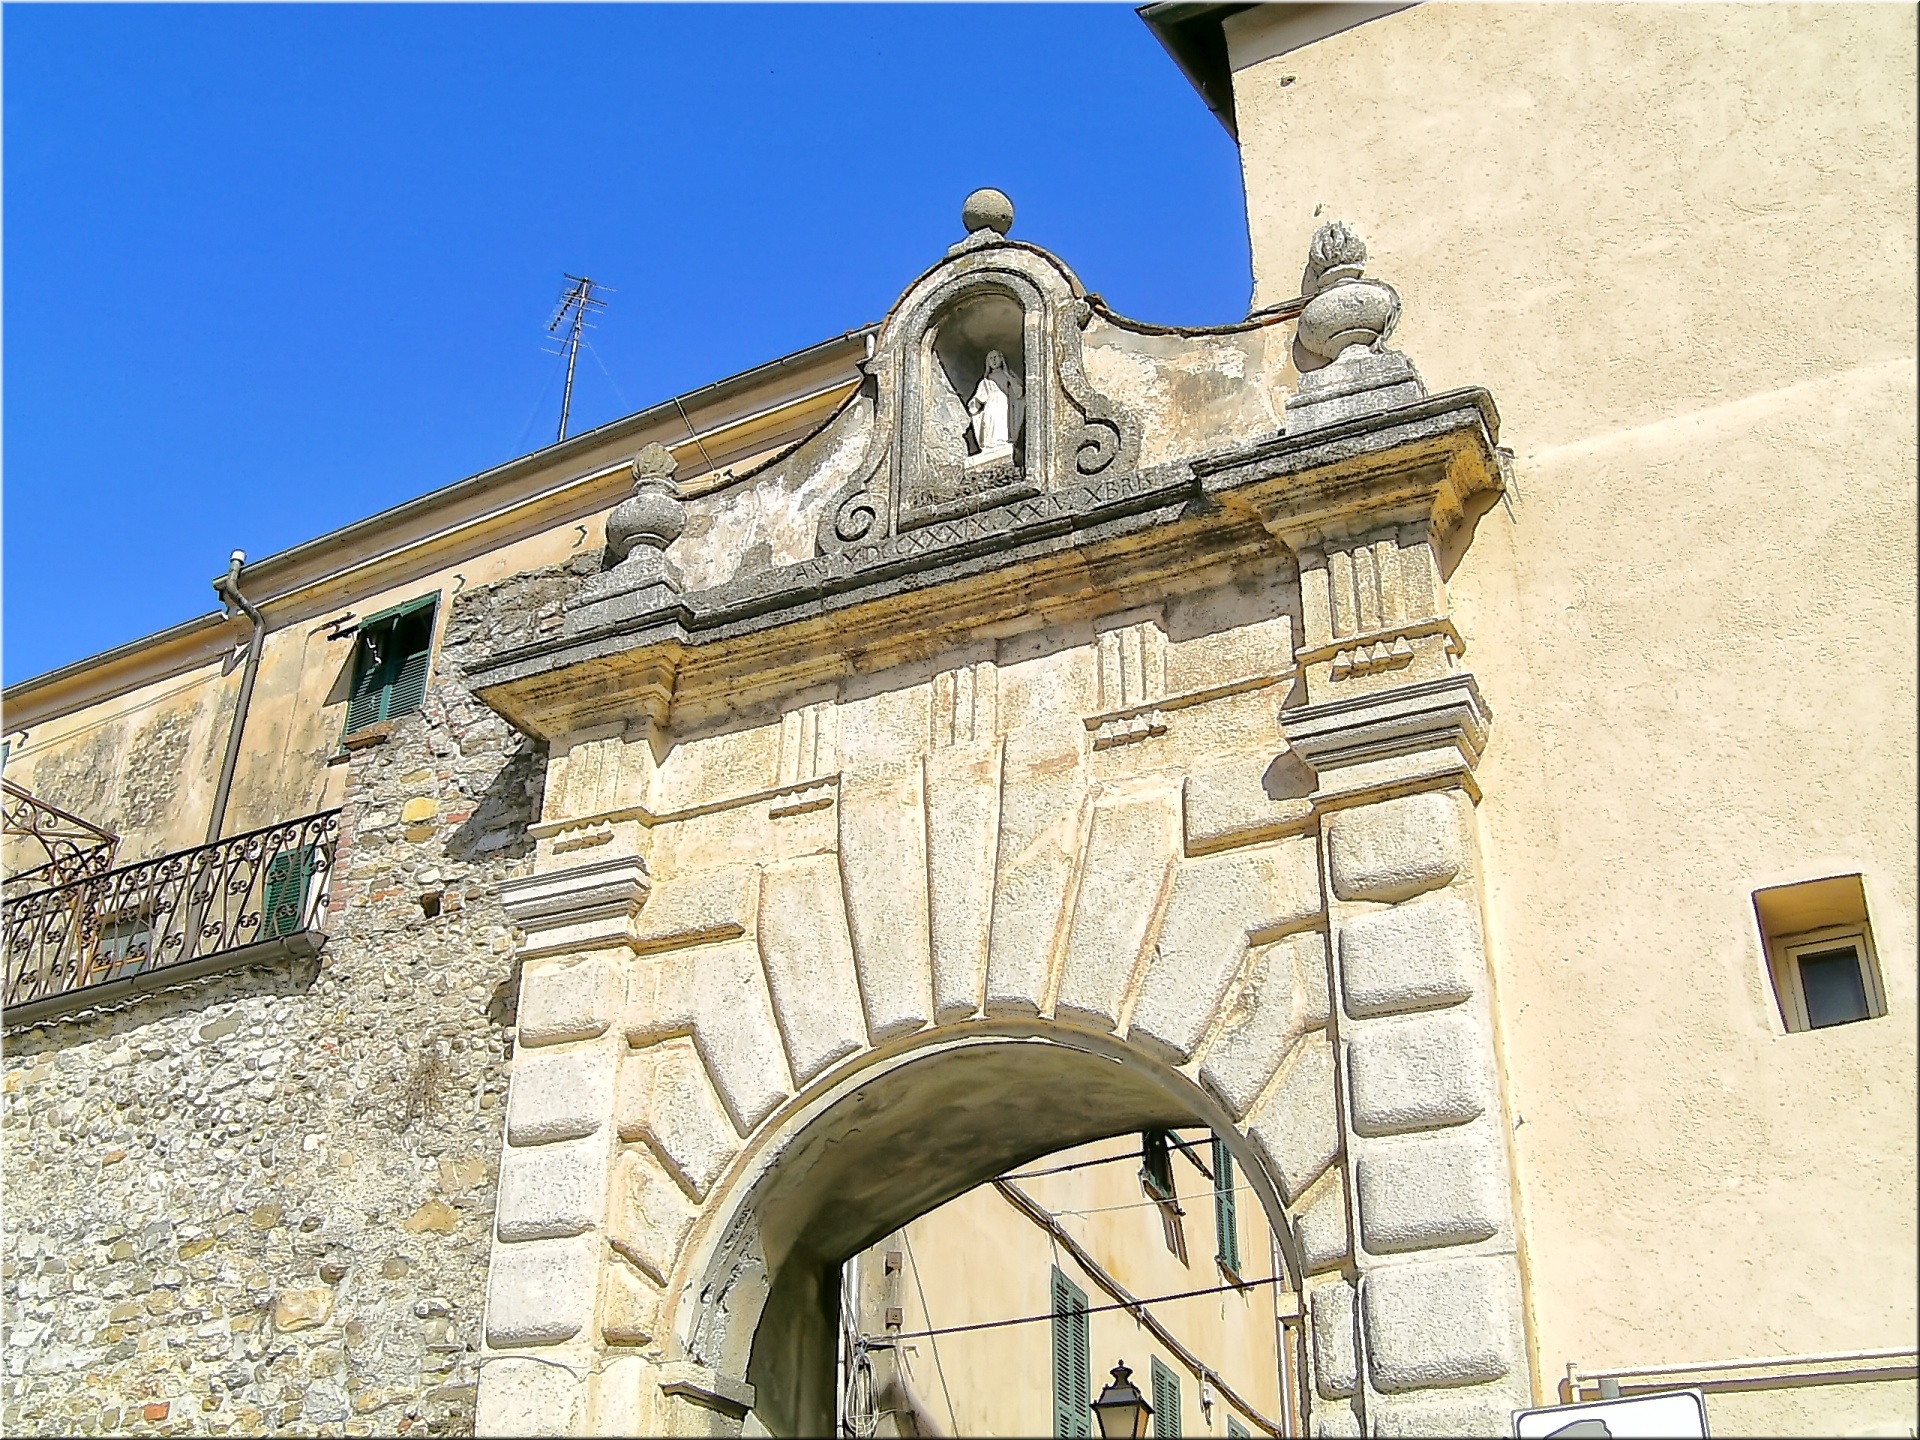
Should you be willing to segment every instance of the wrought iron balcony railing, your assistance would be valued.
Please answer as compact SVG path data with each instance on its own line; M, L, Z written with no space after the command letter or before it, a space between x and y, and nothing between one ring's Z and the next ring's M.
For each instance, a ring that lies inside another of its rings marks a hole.
M11 1024L251 962L317 952L339 829L338 809L283 822L209 844L6 898L0 912L5 948L5 1018Z

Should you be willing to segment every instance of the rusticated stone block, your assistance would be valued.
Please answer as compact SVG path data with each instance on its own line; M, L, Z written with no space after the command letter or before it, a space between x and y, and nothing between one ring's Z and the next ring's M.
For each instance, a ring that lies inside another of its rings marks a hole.
M1340 811L1328 820L1329 868L1335 895L1344 900L1401 901L1448 883L1466 863L1468 840L1462 798L1453 792L1442 791L1414 795Z
M695 1214L693 1206L651 1156L629 1149L616 1162L608 1237L614 1248L659 1283L664 1284Z
M528 1241L577 1235L593 1227L605 1213L608 1140L604 1133L537 1147L508 1147L502 1157L496 1208L496 1232L502 1241Z
M1484 972L1477 921L1466 900L1450 894L1414 904L1350 917L1340 928L1338 940L1345 1007L1348 1013L1359 1018L1430 1009L1456 1004L1471 997Z
M1483 1132L1417 1139L1371 1149L1358 1157L1356 1176L1362 1242L1371 1253L1382 1254L1476 1242L1497 1234L1508 1209L1502 1169L1490 1135Z
M1456 1126L1484 1115L1489 1101L1490 1049L1470 1014L1452 1012L1381 1023L1360 1029L1348 1046L1349 1097L1353 1124L1358 1135L1377 1136Z
M1088 802L1084 777L1063 757L1009 776L1003 788L995 870L985 1006L989 1014L1033 1016L1040 1012L1065 913L1067 895L1085 836Z
M739 1134L746 1135L789 1093L786 1062L757 945L752 940L742 939L667 956L650 964L637 988L642 993L626 1028L629 1044L642 1045L692 1030L702 1058Z
M689 1040L667 1041L655 1049L644 1129L679 1182L697 1198L703 1198L739 1146L735 1132L708 1078L704 1065Z
M671 949L708 941L739 937L752 921L754 872L748 867L739 866L680 874L658 882L632 928L633 948L643 953Z
M1343 1180L1337 1175L1296 1217L1295 1232L1301 1255L1301 1262L1307 1275L1317 1273L1345 1259L1351 1251L1346 1191Z
M606 1275L605 1301L602 1313L602 1334L610 1344L643 1345L653 1341L657 1328L659 1293L656 1287L631 1266L616 1260L609 1264Z
M1353 1290L1346 1280L1337 1280L1312 1289L1309 1300L1315 1388L1325 1398L1339 1398L1353 1395L1358 1387L1358 1365L1355 1338L1355 1303Z
M613 1105L613 1083L617 1054L608 1044L559 1050L533 1050L519 1057L513 1071L507 1127L508 1144L515 1146L538 1145L589 1135L605 1123Z
M1438 1440L1463 1439L1510 1433L1513 1410L1526 1408L1530 1400L1523 1389L1509 1384L1478 1387L1441 1399L1424 1398L1412 1403L1397 1404L1387 1400L1373 1407L1374 1434L1384 1437L1434 1437Z
M878 773L842 777L839 808L839 864L854 954L871 1040L877 1042L922 1028L932 1017L931 962L929 951L926 841L920 765L914 763Z
M1121 1010L1125 986L1141 953L1174 863L1177 836L1172 794L1166 791L1097 801L1068 937L1055 1014L1113 1027Z
M1304 824L1312 815L1311 772L1289 753L1277 759L1267 755L1248 758L1187 777L1183 784L1183 832L1187 855L1197 855L1274 837Z
M1326 1024L1328 1017L1326 953L1324 936L1310 931L1255 948L1249 957L1245 980L1230 1001L1221 1022L1219 1036L1208 1051L1200 1073L1201 1082L1225 1104L1236 1118L1245 1115L1293 1045L1305 1034Z
M982 1002L980 979L985 970L994 884L993 850L999 811L1000 746L996 743L955 746L936 751L924 761L929 884L928 902L936 1020L947 1022L973 1014Z
M1368 1339L1369 1370L1374 1386L1385 1393L1475 1384L1501 1379L1512 1369L1512 1322L1518 1293L1508 1274L1512 1263L1502 1257L1387 1266L1370 1271L1362 1282L1362 1308Z
M608 964L595 956L570 963L541 968L523 976L518 1015L518 1032L521 1045L533 1046L598 1037L610 1026L616 1006L613 974Z
M481 1437L564 1436L576 1433L585 1392L569 1369L514 1356L489 1356L484 1383L479 1388L475 1433Z
M596 1298L601 1241L596 1233L588 1233L567 1238L495 1245L490 1259L487 1310L487 1343L497 1348L556 1344L572 1338L589 1324Z
M1282 1192L1283 1199L1290 1205L1337 1157L1340 1151L1340 1130L1335 1109L1332 1048L1322 1035L1305 1041L1286 1076L1249 1119L1247 1135L1261 1151Z
M1321 1440L1358 1440L1363 1434L1362 1424L1349 1403L1325 1403L1313 1406L1313 1434Z

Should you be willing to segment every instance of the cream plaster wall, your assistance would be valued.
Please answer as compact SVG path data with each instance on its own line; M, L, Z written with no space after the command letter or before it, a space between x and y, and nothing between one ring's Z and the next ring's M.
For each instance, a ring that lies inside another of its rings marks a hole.
M1480 777L1493 949L1539 1373L1915 1344L1915 21L1911 6L1420 6L1269 59L1260 11L1229 21L1259 305L1295 295L1312 228L1341 217L1366 236L1372 273L1398 286L1407 308L1396 338L1434 388L1486 384L1516 458L1517 504L1487 514L1450 580L1450 600L1497 722ZM1861 871L1890 1007L1887 1017L1822 1033L1782 1035L1755 929L1750 893L1763 884ZM1912 1425L1911 1386L1740 1397L1741 1425Z

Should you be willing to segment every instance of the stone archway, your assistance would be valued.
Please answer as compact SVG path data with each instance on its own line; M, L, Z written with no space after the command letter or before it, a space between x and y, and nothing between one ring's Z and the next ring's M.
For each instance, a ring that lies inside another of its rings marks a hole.
M844 775L825 804L795 806L819 781L753 800L756 827L813 826L764 843L765 861L647 877L637 857L619 856L514 882L507 899L529 934L490 1289L481 1425L496 1432L733 1433L753 1414L773 1433L805 1433L818 1405L821 1288L843 1255L1013 1163L1105 1133L1197 1119L1236 1139L1310 1301L1318 1429L1357 1430L1363 1409L1381 1426L1481 1425L1523 1397L1516 1270L1487 1015L1467 793L1456 784L1330 808L1298 801L1278 835L1272 812L1229 825L1224 795L1273 767L1245 761L1201 774L1103 786L1070 766L1067 784L1024 798L1050 821L1020 830L1023 781L978 774L976 802L998 797L984 863L945 877L950 888L978 890L985 914L1025 913L1014 956L995 954L1007 932L937 898L943 878L912 851L933 807L956 799L910 777ZM965 1017L934 1023L938 955L971 947L980 989ZM860 876L893 875L890 904L862 907Z
M718 1373L744 1374L755 1395L755 1425L776 1434L820 1434L831 1430L834 1317L830 1294L843 1259L967 1189L1041 1155L1116 1133L1203 1123L1229 1139L1269 1214L1283 1214L1257 1154L1228 1124L1219 1105L1177 1072L1110 1038L1044 1022L1010 1023L931 1033L921 1042L856 1067L791 1116L716 1202L711 1230L686 1248L686 1285L671 1288L682 1313L662 1313L661 1329L682 1335L687 1349Z
M1284 315L1221 331L1149 334L1097 307L1059 260L986 229L972 234L902 296L841 413L691 521L668 481L672 456L643 451L612 567L583 584L552 631L499 648L468 671L478 696L552 748L534 874L502 886L525 965L491 1263L479 1424L493 1433L737 1433L746 1422L798 1429L811 1415L808 1311L839 1253L1018 1159L1094 1133L1028 1116L1000 1149L963 1165L942 1147L980 1136L941 1093L963 1072L979 1094L1017 1113L1036 1058L1104 1055L1116 1130L1148 1116L1162 1093L1242 1145L1307 1292L1317 1433L1494 1434L1530 1396L1506 1144L1495 1061L1472 805L1488 717L1447 610L1444 574L1502 484L1491 399L1472 389L1429 397L1405 357L1354 342L1279 398L1273 357L1294 352ZM1000 292L1017 280L1035 330L1025 380L1072 432L1010 477L982 468L959 497L920 503L906 371L945 299ZM899 1171L857 1136L946 1104L946 1124L925 1126L925 1173ZM752 509L785 548L776 564L741 570L724 537ZM683 594L669 545L726 579ZM863 1085L902 1109L853 1126Z

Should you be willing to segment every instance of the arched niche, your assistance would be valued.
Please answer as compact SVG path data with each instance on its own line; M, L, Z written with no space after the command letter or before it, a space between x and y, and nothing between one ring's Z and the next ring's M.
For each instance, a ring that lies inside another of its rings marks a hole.
M673 1324L687 1353L721 1373L746 1378L756 1397L742 1433L786 1436L832 1433L836 1316L841 1262L890 1232L994 1177L1046 1154L1109 1136L1153 1128L1205 1125L1228 1143L1286 1247L1290 1244L1284 1209L1260 1156L1204 1091L1176 1071L1114 1038L1040 1021L996 1027L997 1033L934 1031L913 1047L857 1069L770 1130L754 1163L707 1210L713 1226L688 1252L680 1313ZM1289 1279L1298 1279L1298 1265L1288 1253Z
M851 477L831 496L820 521L817 546L824 555L1128 472L1138 453L1137 423L1089 384L1083 364L1081 332L1091 313L1081 285L1057 258L1024 243L1004 241L969 248L936 266L910 287L882 327L865 371L875 422ZM1023 389L1025 416L1011 457L981 461L967 438L968 407L991 349L999 349Z
M899 445L895 469L900 481L896 527L903 530L1036 493L1049 465L1054 407L1045 368L1032 362L1046 352L1046 311L1040 291L1022 276L998 275L943 288L922 308L902 376ZM978 395L991 355L999 354L1016 393L1006 449L982 449L970 407Z

